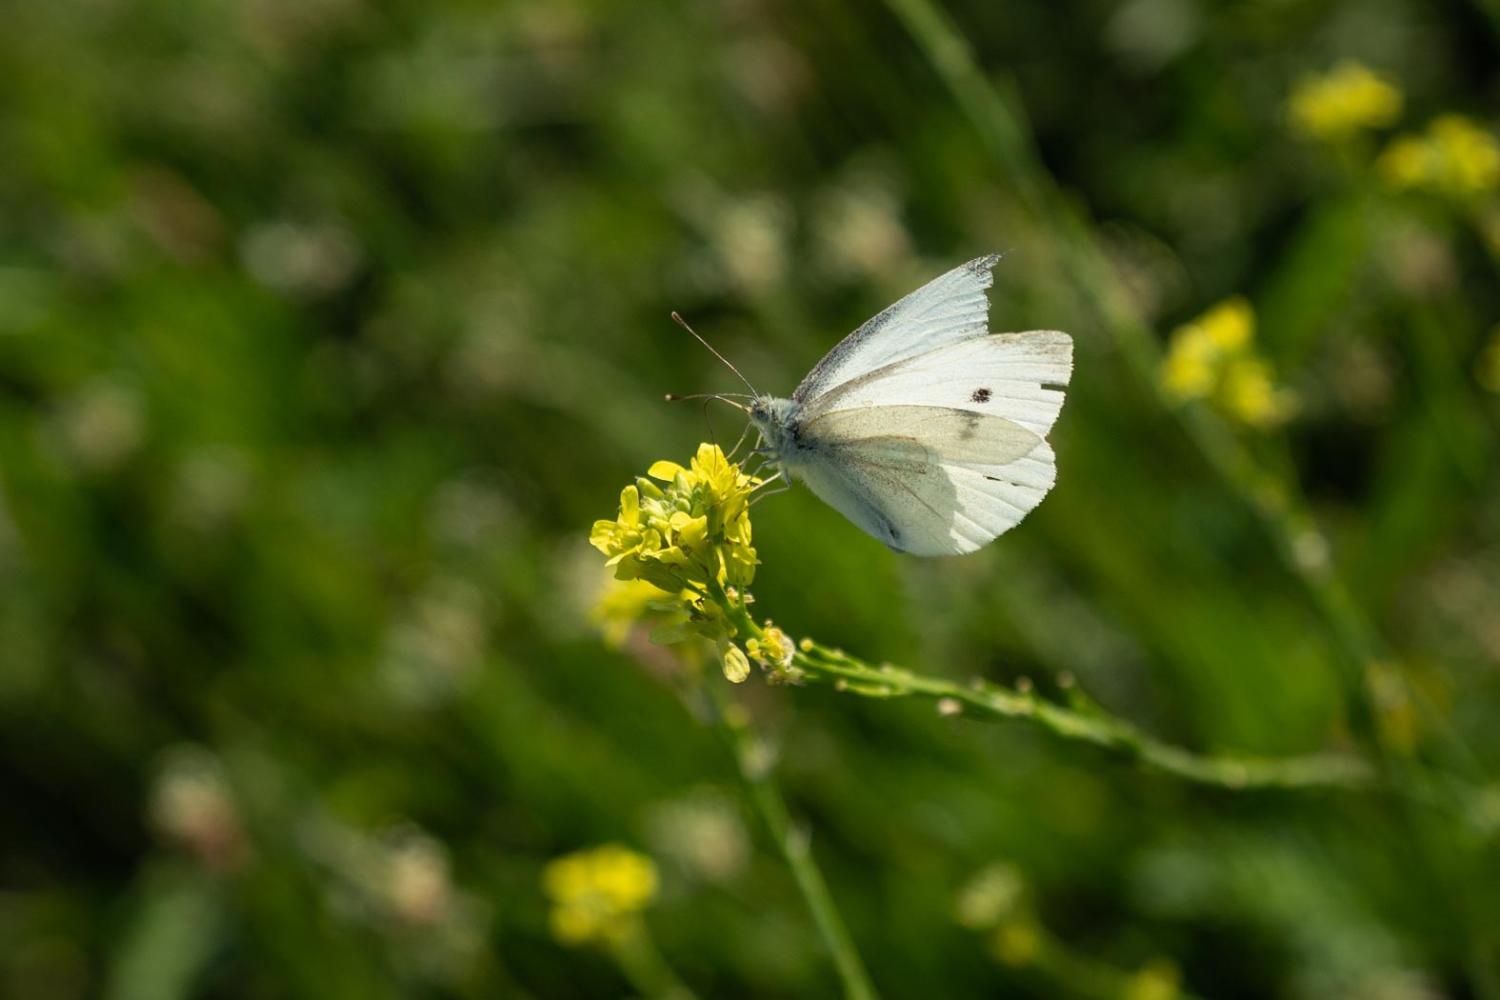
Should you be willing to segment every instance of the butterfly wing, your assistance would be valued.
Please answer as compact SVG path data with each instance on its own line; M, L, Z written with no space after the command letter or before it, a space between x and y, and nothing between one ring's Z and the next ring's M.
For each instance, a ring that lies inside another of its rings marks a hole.
M792 397L800 405L796 473L819 497L893 549L923 556L972 552L1015 524L1040 502L1055 481L1055 454L1044 439L1057 419L1072 366L1072 339L1058 331L990 335L986 293L999 255L989 255L959 266L898 301L847 336L805 378Z
M1010 419L1043 437L1049 432L1060 411L1072 367L1072 340L1061 331L1031 331L1022 333L989 334L942 347L871 370L823 393L802 407L805 422L828 413L874 406L907 405L940 406Z
M870 534L897 551L927 556L962 554L976 550L1018 522L1049 491L1055 476L1052 450L1037 434L1006 418L947 408L898 405L837 411L807 423L802 430L804 458L795 472L813 492Z
M920 555L949 555L974 551L1019 522L1047 494L1055 480L1055 455L1044 438L1056 420L1071 371L1071 339L1056 330L1016 334L982 335L884 365L848 380L805 404L800 431L803 454L795 473L825 501L894 550Z
M805 405L831 389L874 370L946 345L986 335L988 304L985 292L992 284L991 270L1001 257L993 253L960 266L926 284L877 314L836 345L810 372L793 393L794 400Z

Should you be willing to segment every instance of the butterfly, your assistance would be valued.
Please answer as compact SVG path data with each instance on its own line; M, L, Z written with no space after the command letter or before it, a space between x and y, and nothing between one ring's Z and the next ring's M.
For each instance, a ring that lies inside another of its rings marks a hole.
M999 254L991 254L963 264L904 297L857 328L817 363L788 399L756 394L745 409L761 441L758 450L788 483L797 480L863 530L896 551L923 557L973 553L1015 525L1041 501L1056 482L1055 454L1045 438L1058 417L1072 369L1072 340L1065 332L1046 330L1015 333L989 333L987 292Z

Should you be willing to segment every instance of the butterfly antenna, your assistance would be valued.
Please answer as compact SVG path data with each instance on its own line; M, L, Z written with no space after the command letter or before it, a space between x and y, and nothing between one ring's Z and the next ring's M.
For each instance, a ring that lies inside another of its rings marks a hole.
M749 408L729 397L752 398L743 394L689 394L667 393L664 398L670 402L702 399L711 401L716 400L744 411Z
M672 319L695 338L719 360L729 368L755 395L760 395L756 389L734 365L710 344L689 325L675 309L671 314Z

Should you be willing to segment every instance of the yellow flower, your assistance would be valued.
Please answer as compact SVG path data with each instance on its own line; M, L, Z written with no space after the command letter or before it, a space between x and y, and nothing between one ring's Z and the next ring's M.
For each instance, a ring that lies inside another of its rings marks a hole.
M1261 428L1273 427L1282 422L1290 415L1292 406L1289 394L1275 387L1268 364L1258 357L1241 356L1233 359L1226 365L1222 378L1219 401L1222 409L1232 418L1250 427Z
M608 557L618 580L643 579L662 590L675 593L688 588L704 589L711 580L722 586L746 586L753 580L756 559L751 540L748 499L759 480L741 472L716 445L702 444L688 469L666 460L652 465L648 475L622 490L618 517L613 521L601 520L594 523L589 541ZM665 489L651 480L666 482Z
M716 445L701 444L688 468L664 460L651 466L649 474L622 490L617 519L595 521L589 541L605 555L617 581L642 581L664 598L655 602L643 598L649 591L635 591L637 616L654 613L658 626L651 639L662 644L678 643L694 636L720 640L734 636L740 608L752 600L745 589L753 580L758 559L752 541L749 498L761 480L743 473ZM623 617L630 612L629 597L622 597L619 604L599 614L607 621L616 613Z
M764 624L758 638L752 637L745 642L745 649L751 659L765 669L768 682L775 684L796 684L805 679L805 672L799 667L793 665L799 647L805 652L811 649L810 640L804 640L805 645L800 646L784 631L767 620Z
M1326 74L1307 76L1297 83L1288 101L1288 112L1292 123L1300 131L1319 139L1330 141L1346 138L1362 130L1387 126L1396 122L1402 109L1403 95L1397 87L1358 62L1342 61Z
M783 668L790 665L796 650L796 646L787 634L767 620L760 639L749 639L746 644L746 649L750 656L763 666L769 668Z
M1494 135L1466 117L1447 113L1434 119L1422 136L1402 135L1393 140L1377 160L1376 169L1389 185L1400 190L1417 189L1461 199L1484 194L1500 188L1500 144Z
M617 941L627 933L640 911L654 899L657 889L657 870L650 858L615 843L555 858L544 870L542 880L544 892L551 900L550 924L553 935L559 942L572 945Z
M1479 355L1476 370L1476 376L1481 386L1491 392L1500 393L1500 324L1491 331L1489 340Z
M1291 414L1291 395L1275 386L1269 365L1255 353L1253 342L1255 326L1253 310L1245 299L1237 296L1220 303L1174 332L1159 375L1166 395L1179 402L1206 398L1233 420L1260 429L1275 425Z

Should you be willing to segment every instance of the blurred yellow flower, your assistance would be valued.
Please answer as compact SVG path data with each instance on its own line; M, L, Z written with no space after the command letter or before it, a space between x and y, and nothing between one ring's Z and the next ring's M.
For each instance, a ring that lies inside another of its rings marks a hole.
M1253 343L1255 322L1252 308L1244 298L1236 296L1220 303L1174 332L1159 375L1165 393L1178 402L1207 399L1233 420L1251 427L1267 428L1283 421L1291 414L1291 394L1275 385L1269 365L1255 353Z
M1500 393L1500 324L1497 324L1491 332L1488 342L1481 351L1476 365L1476 376L1481 386L1491 392Z
M632 627L643 622L657 621L664 624L681 618L675 603L679 595L671 594L642 579L621 580L609 579L590 611L590 618L600 630L606 645L617 649L623 644Z
M1491 192L1500 187L1500 143L1493 134L1466 117L1454 113L1434 118L1423 135L1402 135L1394 138L1377 160L1376 170L1389 185L1399 190L1423 190L1455 198L1466 198Z
M555 858L544 869L542 880L544 891L552 902L550 924L553 935L561 943L575 945L597 942L617 942L628 932L637 916L655 897L658 883L656 868L650 858L617 844L609 844Z
M1262 428L1274 426L1284 420L1289 410L1287 395L1274 384L1268 364L1261 358L1242 356L1231 359L1224 369L1220 394L1220 405L1231 417L1248 426Z
M1227 354L1247 346L1253 337L1254 317L1249 303L1241 297L1234 297L1218 304L1194 321L1179 328L1174 334L1162 374L1163 383L1169 394L1181 400L1205 397L1213 391L1220 359Z
M1403 95L1395 85L1356 61L1342 61L1325 74L1306 76L1296 84L1288 100L1288 113L1291 121L1298 130L1317 138L1330 141L1342 139L1362 130L1387 126L1397 121L1403 105Z

